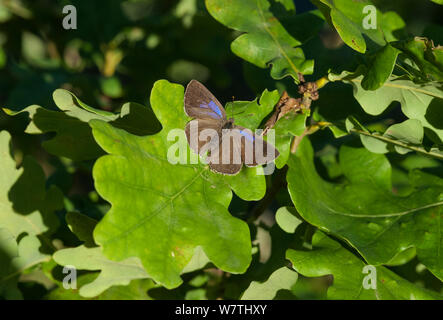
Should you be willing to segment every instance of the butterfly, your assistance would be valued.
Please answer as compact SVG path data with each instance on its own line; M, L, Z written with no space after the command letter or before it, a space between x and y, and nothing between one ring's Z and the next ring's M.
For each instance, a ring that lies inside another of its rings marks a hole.
M234 124L234 119L227 119L225 110L221 104L209 90L202 84L196 80L193 80L187 85L184 98L184 110L187 116L195 119L188 122L185 128L186 137L190 148L198 154L203 155L208 154L206 159L211 170L226 175L234 175L241 171L243 163L248 167L252 167L269 163L279 156L279 152L269 143L265 141L259 136L248 129Z

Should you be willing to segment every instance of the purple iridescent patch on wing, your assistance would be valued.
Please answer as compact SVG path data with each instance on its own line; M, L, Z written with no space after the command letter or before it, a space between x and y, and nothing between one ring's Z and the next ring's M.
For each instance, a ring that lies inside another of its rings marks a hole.
M240 130L240 135L241 133L244 137L245 136L246 139L252 142L254 142L255 138L254 136L243 130Z
M214 103L215 102L211 100L208 105L211 110L212 110L216 113L221 117L222 117L222 115L221 111L218 106Z
M213 112L209 112L208 115L215 119L217 119L222 118L222 114L218 106L211 100L209 103L210 104L200 104L200 106L198 107L206 109L210 108Z

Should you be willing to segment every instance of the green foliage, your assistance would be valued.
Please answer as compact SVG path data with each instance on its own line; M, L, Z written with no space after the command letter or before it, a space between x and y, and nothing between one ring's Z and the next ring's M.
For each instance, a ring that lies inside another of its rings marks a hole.
M362 23L369 12L365 12L364 8L369 5L373 5L372 1L366 0L355 2L351 2L344 0L337 0L333 1L325 0L314 0L313 3L316 4L326 17L329 23L334 26L338 33L345 43L353 49L361 53L365 53L367 47L364 35L374 42L380 45L385 45L385 40L383 32L380 28L365 28ZM383 18L382 14L377 10L374 18L380 23Z
M265 282L261 283L256 282L252 282L248 288L244 293L242 297L243 300L271 300L276 296L277 291L282 290L290 290L296 282L298 278L298 274L295 272L285 267L282 267L274 272Z
M375 290L368 290L364 288L365 277L370 276L370 272L361 272L366 264L337 242L328 237L323 232L317 232L313 238L313 245L314 247L312 251L300 251L289 249L287 253L287 257L293 264L295 270L304 275L310 277L316 277L329 274L334 274L334 283L328 290L328 299L374 300L392 300L396 299L403 300L441 300L442 296L414 285L403 279L387 268L383 267L376 267L375 281L366 281L370 285L375 282Z
M443 195L443 38L437 0L423 1L417 11L413 1L350 0L204 0L70 1L78 10L78 29L66 31L60 26L65 0L0 1L0 218L0 299L96 299L100 300L195 299L443 299L442 221ZM243 167L238 175L226 176L213 172L189 147L183 130L190 119L184 112L184 86L194 78L204 83L225 106L227 117L250 130L266 129L263 137L269 141L273 133L280 156L275 160L275 172L265 176L263 167ZM75 288L66 290L67 270L73 267L77 270Z
M391 167L385 156L371 153L365 149L345 145L340 148L339 156L341 168L347 182L339 185L326 182L318 175L312 162L313 150L308 140L304 140L296 155L290 158L288 177L289 192L297 210L306 221L345 240L358 250L369 263L377 265L389 262L397 253L411 246L416 247L418 257L438 278L443 279L443 272L439 255L442 239L439 223L442 216L442 190L443 180L439 179L429 181L424 173L417 172L410 178L415 190L406 196L397 196L392 192Z
M433 132L428 136L436 143L441 143L443 136L443 131L440 125L441 119L437 111L443 102L443 94L437 85L432 83L426 84L417 84L410 80L402 80L392 76L378 89L374 92L362 89L362 76L357 76L357 74L349 75L346 72L339 76L330 74L331 81L341 80L352 85L354 89L354 95L357 100L366 113L373 115L378 115L384 112L393 101L398 101L401 105L403 114L410 119L417 119L425 127L429 128Z
M107 289L115 285L128 285L131 280L147 278L148 275L137 258L130 258L117 263L107 259L103 255L100 248L88 248L80 245L79 247L59 250L54 255L54 260L61 265L66 265L73 266L80 270L101 270L100 274L93 282L83 285L80 289L79 294L84 297L94 297L99 295Z
M206 0L207 9L215 19L227 26L234 29L245 33L240 36L232 42L231 47L232 51L238 56L259 67L264 68L272 63L271 76L275 79L280 79L288 75L292 76L297 84L298 82L298 73L305 74L311 74L313 71L313 61L306 60L301 48L295 48L302 44L297 35L293 36L294 31L298 31L292 29L286 30L272 12L270 3L266 0L225 1L214 0ZM318 15L312 14L309 21L314 23L313 28L316 28L315 24L319 23ZM293 25L298 23L293 21ZM245 15L249 18L244 19Z
M299 219L296 215L296 211L295 208L291 207L280 207L276 212L275 219L280 228L289 233L294 233L296 229L303 221Z
M0 134L0 153L2 160L1 174L0 221L2 228L7 229L15 238L24 233L34 236L46 233L53 232L57 225L58 221L54 215L54 211L63 207L62 200L62 195L60 191L57 187L53 186L46 190L45 185L45 179L43 171L33 158L25 158L22 168L16 169L16 162L11 158L9 145L10 137L7 132L3 131Z
M241 198L252 201L264 186L263 182L264 176L244 174L225 178L211 172L206 165L174 165L167 161L168 151L172 144L167 137L171 129L184 128L187 120L183 112L183 87L161 80L155 84L151 94L151 105L163 127L161 132L151 137L141 138L98 121L91 122L94 137L102 148L113 156L102 157L96 162L93 173L97 190L102 196L113 204L113 208L98 225L94 232L95 239L104 249L106 256L115 259L121 259L135 255L140 257L148 273L157 281L169 288L178 286L181 282L179 275L191 258L196 246L201 246L210 260L220 268L234 273L243 272L250 263L250 245L248 227L241 221L231 217L226 209L232 196L231 187ZM180 147L188 151L182 155L190 154L182 130L178 142ZM162 173L157 182L149 173L156 170ZM142 237L146 240L138 246L136 240ZM142 197L146 200L139 204L134 200ZM132 218L128 217L127 212L133 212ZM180 176L180 184L174 179ZM152 247L149 251L145 250L146 246ZM242 169L251 172L256 169Z

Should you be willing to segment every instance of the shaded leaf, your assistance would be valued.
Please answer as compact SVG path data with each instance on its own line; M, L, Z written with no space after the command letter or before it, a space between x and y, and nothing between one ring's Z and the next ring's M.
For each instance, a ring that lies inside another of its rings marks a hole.
M113 261L108 259L104 256L100 247L88 248L82 245L78 247L59 250L53 255L53 259L59 264L65 266L72 266L79 270L89 270L93 271L97 270L101 271L98 277L92 282L83 285L80 289L79 294L84 297L96 297L109 288L115 285L128 285L132 279L141 279L149 277L138 258L129 258L122 261Z
M371 23L375 23L376 28L365 28L364 22L372 11L364 11L368 6L372 6L372 8L377 9L370 0L352 1L352 2L345 0L336 0L332 1L328 0L313 0L312 2L320 9L327 19L331 26L335 28L345 43L353 49L361 53L365 53L367 46L364 36L366 36L379 45L385 45L386 43L383 31L380 27L382 24L383 15L380 11L376 10L376 21L367 21Z
M22 238L18 245L16 239L7 229L1 228L0 233L0 295L8 299L22 299L22 295L17 286L17 282L19 277L22 272L40 263L50 260L50 256L42 253L39 250L41 244L38 238L34 236L27 235Z
M111 287L103 292L99 295L94 297L88 297L88 298L81 296L78 289L66 289L61 286L49 292L45 298L51 300L149 300L151 299L147 293L148 290L156 286L151 279L137 279L132 281L126 286L117 285ZM93 282L97 278L97 274L91 273L80 275L77 279L77 285L81 288L89 283Z
M93 119L98 119L109 122L112 122L114 126L124 129L134 134L141 135L145 135L155 133L160 129L160 125L150 109L137 103L126 103L122 108L120 114L115 114L101 110L95 109L85 104L69 91L61 89L54 90L53 96L55 103L62 112L49 110L37 105L30 106L20 111L5 110L8 114L13 115L23 112L27 112L32 120L25 132L32 134L40 134L48 132L56 132L55 137L42 143L43 147L50 153L55 155L69 158L77 161L94 159L103 154L103 150L99 147L92 136L88 122Z
M392 125L386 129L383 134L376 131L372 132L370 131L361 124L353 117L348 117L346 121L346 127L349 133L359 133L362 144L371 152L384 154L390 151L394 151L400 154L405 154L409 152L414 151L424 154L430 157L434 157L438 159L443 159L443 152L436 147L434 147L429 150L422 145L424 134L424 130L420 121L414 119L410 119L400 123Z
M299 84L298 73L309 74L313 73L313 61L305 59L302 49L297 47L303 43L296 38L287 30L273 13L270 3L266 0L251 0L237 1L215 0L206 0L206 6L209 12L216 20L229 27L244 33L232 42L231 49L235 54L258 67L265 68L272 64L271 75L274 79L280 79L288 75L292 76L295 82ZM315 24L319 24L318 20L313 17L312 21L314 29ZM294 15L294 19L298 18Z
M406 24L402 18L396 12L392 11L388 11L383 14L382 25L382 27L386 41L389 42L394 41L399 39L396 34L401 32L398 31L404 28L405 28Z
M17 170L15 161L11 158L9 145L10 139L10 134L3 130L0 134L0 156L2 163L0 170L0 228L6 228L15 238L25 232L30 235L38 235L50 231L54 231L58 224L58 220L55 215L56 210L63 208L63 196L61 192L57 187L53 186L46 190L45 181L45 176L42 169L34 159L30 157L26 157L21 168Z
M443 46L439 46L435 47L433 41L422 37L415 37L413 40L401 41L393 43L393 46L401 50L405 55L413 60L420 70L422 74L422 80L443 82Z
M375 90L381 87L390 76L393 70L398 56L400 51L389 44L387 44L375 54L369 67L368 66L368 71L364 77L361 84L363 89L368 90Z
M354 74L345 71L340 75L329 74L329 80L334 81L339 80L352 85L354 89L354 96L367 114L374 115L378 115L385 111L393 101L397 101L401 103L403 113L410 119L415 119L420 121L424 128L429 128L434 134L429 137L436 143L443 141L443 118L437 110L441 110L443 103L443 92L435 83L423 84L417 84L409 80L396 79L393 75L378 89L374 91L367 91L362 88L361 84L363 76L359 76L359 70Z
M442 300L442 296L434 292L419 287L400 277L390 270L382 266L375 267L375 275L376 282L374 290L370 286L367 290L363 285L366 282L372 286L372 281L365 281L365 277L371 276L370 271L363 272L364 268L367 265L357 257L343 247L337 242L328 237L323 232L316 232L313 238L313 250L309 251L301 251L289 249L287 252L287 257L292 263L295 270L301 274L310 277L317 277L331 274L334 278L333 284L328 288L328 299L377 300L391 300L395 299L406 300L431 300L435 299Z
M65 217L67 223L72 232L80 239L78 240L84 241L85 247L92 247L96 246L93 237L93 231L96 225L97 225L97 221L87 216L77 212L68 212Z
M377 265L389 262L397 253L409 247L416 246L418 259L438 278L443 279L443 258L438 251L443 242L443 237L439 226L442 218L442 186L440 179L435 176L435 180L425 180L419 184L419 179L411 177L412 192L405 196L397 196L392 192L391 179L391 166L383 155L371 153L365 149L342 146L339 153L340 165L348 182L343 184L333 184L325 181L317 174L313 161L313 150L308 139L303 139L296 154L290 158L288 176L287 176L289 192L299 214L309 223L345 240L358 250L369 263Z

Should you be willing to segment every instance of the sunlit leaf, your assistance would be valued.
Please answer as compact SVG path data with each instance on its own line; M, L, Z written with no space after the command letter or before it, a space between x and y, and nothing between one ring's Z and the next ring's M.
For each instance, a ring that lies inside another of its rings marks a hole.
M79 292L82 297L94 297L99 295L112 286L117 285L128 285L132 279L141 279L149 277L141 264L139 259L135 258L129 258L118 262L109 260L104 256L100 247L88 248L83 246L59 250L53 256L54 260L61 265L66 266L72 266L79 270L92 270L90 271L101 270L100 274L93 282L86 284L81 287Z
M276 218L276 221L280 228L282 228L285 232L290 233L294 233L296 229L302 222L296 215L294 211L295 211L295 208L291 207L282 207L277 210L275 218Z
M290 290L296 283L298 278L298 274L292 270L286 267L282 267L271 274L269 278L265 281L261 283L256 281L252 282L248 288L242 296L241 300L272 300L276 295L279 290Z
M99 223L94 231L94 240L102 246L107 257L114 260L121 260L133 256L139 257L149 276L169 289L181 284L180 274L192 257L197 246L201 246L207 257L219 268L234 273L244 272L249 264L251 257L251 247L248 228L245 223L231 216L227 210L232 195L230 185L240 197L245 189L256 188L255 184L256 180L264 179L264 176L251 176L250 182L243 176L234 176L243 180L243 184L232 184L229 178L211 172L204 164L173 164L168 161L168 150L174 142L167 138L171 129L179 129L178 147L185 151L180 155L182 160L189 158L189 150L183 130L188 120L183 111L183 87L164 81L157 81L151 93L151 105L163 128L161 132L153 136L139 137L115 128L103 121L92 121L93 134L97 142L109 155L102 157L96 162L93 172L96 188L100 195L112 204L112 208Z

